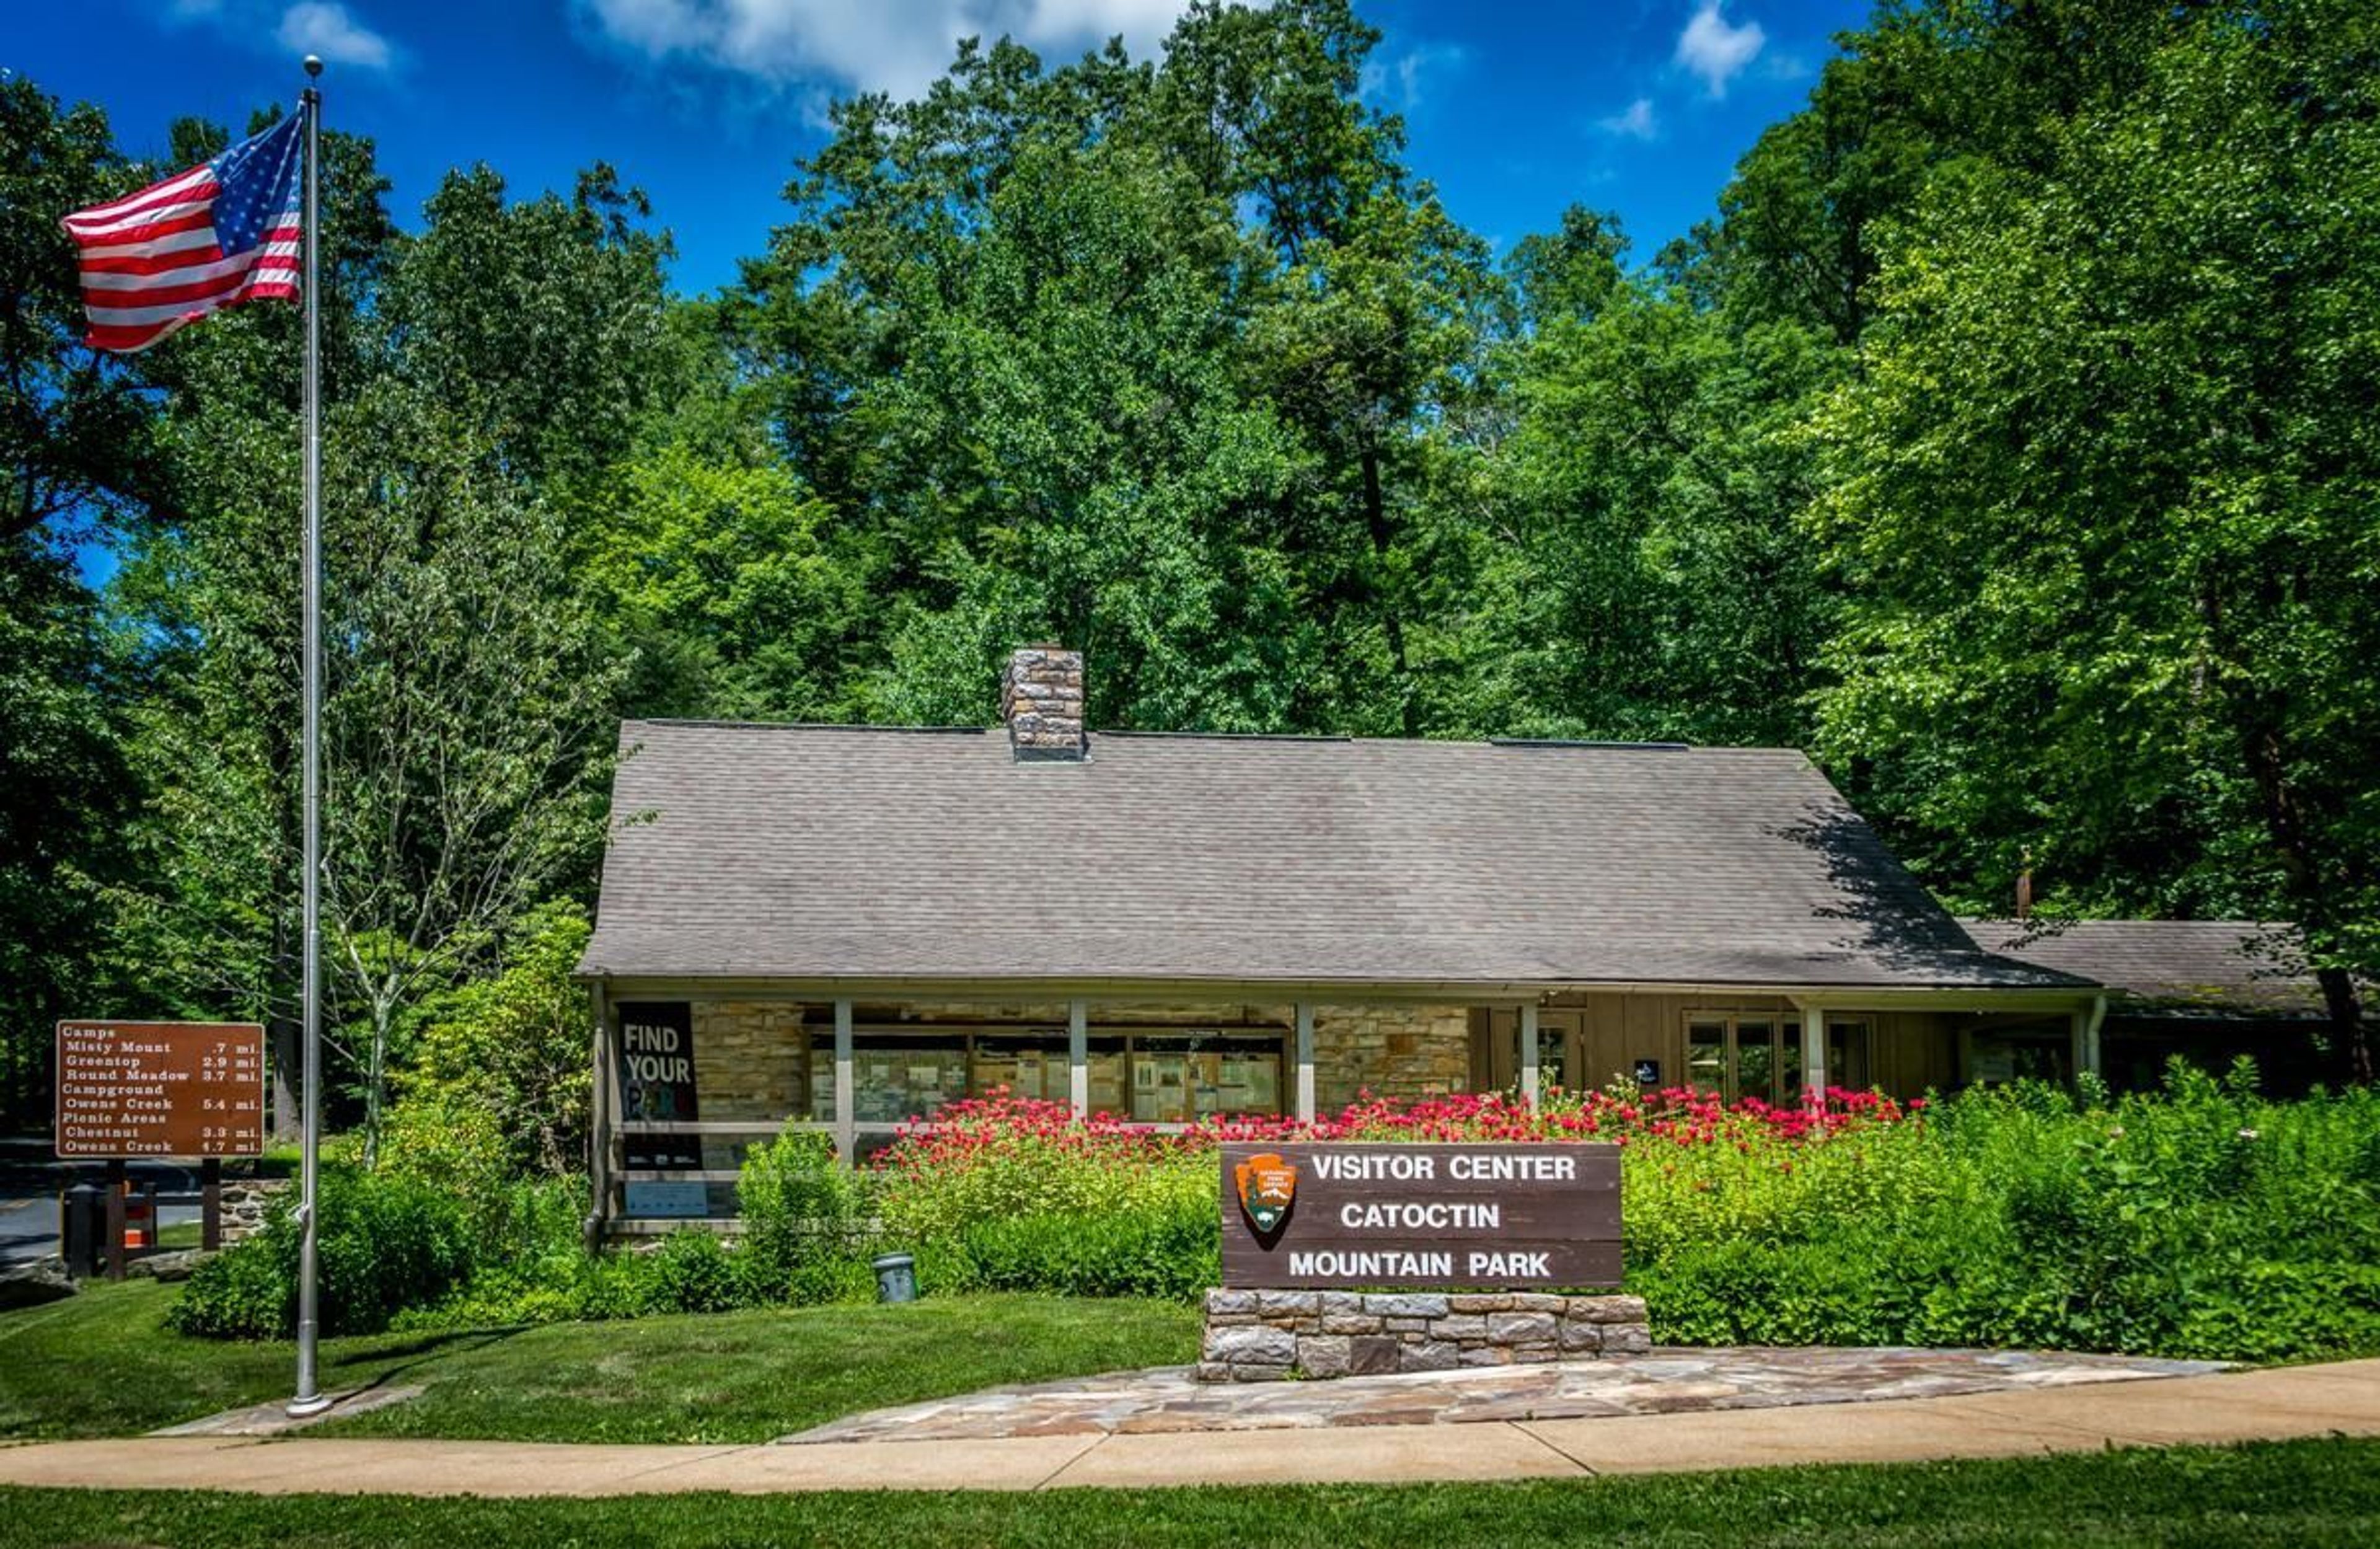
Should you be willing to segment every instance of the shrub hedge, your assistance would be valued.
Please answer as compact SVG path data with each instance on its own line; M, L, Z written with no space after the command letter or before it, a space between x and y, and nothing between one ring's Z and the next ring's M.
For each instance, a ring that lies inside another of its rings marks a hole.
M470 1201L400 1175L328 1174L323 1224L324 1307L334 1330L607 1317L872 1296L871 1253L913 1250L926 1294L997 1290L1189 1299L1218 1280L1219 1143L1231 1139L1608 1139L1623 1146L1627 1287L1647 1298L1657 1339L1670 1343L1920 1344L2055 1348L2253 1360L2380 1351L2380 1094L2361 1091L2279 1104L2256 1098L2252 1069L2217 1080L2177 1066L2162 1092L2111 1100L2093 1083L2077 1093L2034 1084L1966 1093L1934 1106L1837 1092L1817 1113L1719 1104L1688 1092L1555 1093L1534 1114L1495 1095L1400 1104L1366 1100L1310 1127L1269 1120L1208 1124L1171 1136L1106 1118L1074 1125L1062 1106L1002 1097L952 1105L858 1174L837 1167L817 1136L792 1133L750 1153L740 1186L747 1235L740 1246L689 1228L648 1251L587 1258L577 1239L587 1203L583 1181L517 1184ZM249 1337L287 1331L294 1312L295 1231L284 1217L258 1239L203 1265L172 1316L186 1332Z

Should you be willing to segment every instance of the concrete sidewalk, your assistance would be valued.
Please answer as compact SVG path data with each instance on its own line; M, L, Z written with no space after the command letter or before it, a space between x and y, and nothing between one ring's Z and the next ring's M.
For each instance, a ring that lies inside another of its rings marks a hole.
M592 1496L699 1491L761 1493L820 1490L1148 1487L1183 1484L1463 1482L1853 1462L1914 1461L2345 1434L2380 1436L2380 1360L1955 1397L1780 1409L1584 1419L1316 1429L715 1446L620 1446L403 1440L160 1437L0 1447L0 1484L425 1495Z

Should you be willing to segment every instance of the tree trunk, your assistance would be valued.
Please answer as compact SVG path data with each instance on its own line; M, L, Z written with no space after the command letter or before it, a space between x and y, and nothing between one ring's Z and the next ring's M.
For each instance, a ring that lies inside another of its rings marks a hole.
M2334 917L2324 896L2323 877L2311 850L2310 827L2285 773L2287 763L2279 735L2268 726L2253 730L2246 739L2250 763L2264 810L2265 826L2297 916L2296 921L2309 949L2319 951ZM2324 967L2315 971L2331 1026L2334 1065L2342 1081L2369 1086L2374 1080L2373 1057L2363 1022L2361 996L2350 970L2342 967Z
M383 1091L390 1023L393 1016L393 1002L376 994L371 1008L371 1028L365 1087L366 1114L365 1120L364 1165L368 1171L377 1167L383 1103Z
M2374 1059L2364 1018L2361 994L2350 970L2337 967L2319 970L2316 976L2328 1014L2334 1047L2334 1061L2342 1080L2348 1084L2370 1086L2374 1079Z
M1403 629L1398 610L1400 599L1390 596L1375 583L1372 589L1380 604L1382 626L1390 650L1401 706L1401 728L1407 738L1420 736L1418 695L1412 678ZM1384 567L1391 549L1393 538L1385 507L1385 499L1378 450L1366 446L1360 457L1366 519L1377 568Z

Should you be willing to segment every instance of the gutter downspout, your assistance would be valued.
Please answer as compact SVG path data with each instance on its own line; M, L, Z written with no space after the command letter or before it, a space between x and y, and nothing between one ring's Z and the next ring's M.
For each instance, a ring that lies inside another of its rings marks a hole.
M608 1231L612 1181L613 1082L610 1057L608 982L598 977L588 982L592 1027L592 1089L590 1094L589 1155L590 1211L582 1228L586 1250L591 1256L601 1250Z

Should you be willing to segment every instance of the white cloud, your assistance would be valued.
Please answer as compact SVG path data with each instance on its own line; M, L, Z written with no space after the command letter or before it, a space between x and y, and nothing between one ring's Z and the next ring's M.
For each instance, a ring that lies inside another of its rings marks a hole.
M370 28L337 0L300 0L293 5L281 0L171 0L161 19L167 28L200 24L251 47L278 49L293 56L311 53L333 64L387 70L399 62L399 52L387 37Z
M1187 0L868 0L863 5L845 0L574 0L581 16L613 43L655 60L687 58L777 84L824 79L847 87L912 97L944 72L959 38L978 35L988 43L1004 33L1047 55L1068 55L1121 34L1136 56L1151 54L1187 6Z
M1461 66L1467 57L1467 51L1459 45L1433 43L1416 46L1390 62L1377 56L1366 60L1360 74L1359 91L1366 99L1409 116L1421 105L1429 76Z
M1703 0L1680 36L1674 55L1675 62L1703 79L1710 97L1723 97L1729 82L1757 58L1767 42L1765 30L1755 20L1731 26L1722 14L1722 0Z
M325 62L378 69L390 66L394 53L388 40L358 21L342 4L306 0L290 6L282 18L275 36L282 46L297 53L319 55Z
M1647 141L1654 140L1658 135L1658 126L1651 99L1639 96L1620 113L1598 119L1596 127L1609 135Z

